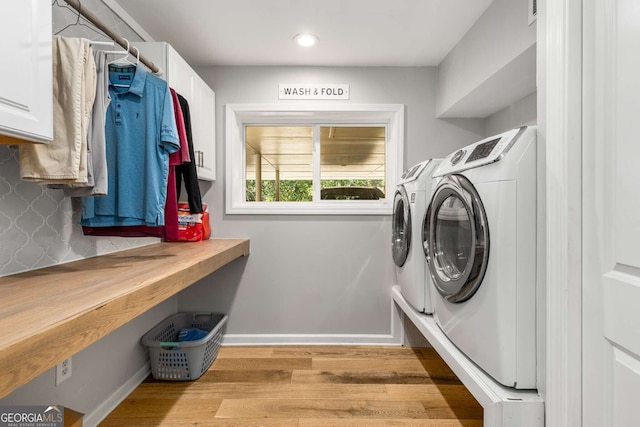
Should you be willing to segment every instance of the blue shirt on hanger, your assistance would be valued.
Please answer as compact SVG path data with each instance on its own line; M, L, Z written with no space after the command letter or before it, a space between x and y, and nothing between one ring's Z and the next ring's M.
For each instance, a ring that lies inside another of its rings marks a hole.
M111 102L107 111L105 128L108 177L108 192L106 196L83 199L82 225L93 227L130 225L144 225L155 226L164 225L164 208L166 200L169 155L179 149L179 140L174 115L172 100L167 82L133 65L113 65L109 66L109 90Z

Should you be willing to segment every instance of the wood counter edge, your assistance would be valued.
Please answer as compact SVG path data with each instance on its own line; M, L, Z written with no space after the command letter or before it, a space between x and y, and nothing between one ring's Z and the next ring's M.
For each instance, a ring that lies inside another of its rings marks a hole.
M234 260L250 254L250 241L246 239L211 239L206 241L194 243L180 242L171 243L163 242L57 265L38 270L38 275L42 277L42 286L48 286L46 278L47 270L56 271L56 277L61 277L57 267L64 265L68 267L80 266L90 272L92 264L99 263L103 268L106 262L121 263L130 254L135 254L126 271L136 267L135 259L143 258L140 264L154 262L152 271L142 285L138 283L128 291L120 290L128 284L123 282L113 297L95 301L90 308L73 311L73 300L69 301L69 310L65 319L55 321L50 325L27 336L11 337L11 330L4 325L3 340L9 344L0 348L0 398L7 396L14 390L56 365L66 358L75 354L141 314ZM160 255L166 256L167 251L177 258L172 262L152 261ZM34 302L33 311L39 310L39 316L46 316L46 312ZM10 283L12 275L0 278L2 284ZM13 275L18 282L30 272ZM180 254L180 245L188 249L184 258ZM203 249L194 257L194 248ZM4 305L12 303L5 299L0 303ZM217 249L216 245L223 245L224 249ZM39 317L40 322L48 319Z

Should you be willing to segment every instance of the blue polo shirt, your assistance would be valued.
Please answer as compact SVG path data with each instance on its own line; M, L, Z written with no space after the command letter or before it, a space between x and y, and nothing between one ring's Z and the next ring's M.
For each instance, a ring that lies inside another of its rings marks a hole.
M83 199L82 225L94 227L132 225L146 225L155 226L164 225L164 209L166 201L169 160L169 155L179 149L179 142L170 90L165 81L145 71L142 67L113 65L109 66L109 92L112 100L107 110L105 131L108 178L108 194L104 196Z

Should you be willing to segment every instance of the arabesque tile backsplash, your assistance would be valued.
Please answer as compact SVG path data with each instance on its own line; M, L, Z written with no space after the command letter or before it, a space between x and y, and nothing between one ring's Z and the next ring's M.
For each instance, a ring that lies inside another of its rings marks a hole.
M0 146L0 277L11 274L139 246L159 241L154 238L133 238L84 236L79 222L80 208L79 201L64 197L63 191L49 189L43 185L20 180L17 146Z

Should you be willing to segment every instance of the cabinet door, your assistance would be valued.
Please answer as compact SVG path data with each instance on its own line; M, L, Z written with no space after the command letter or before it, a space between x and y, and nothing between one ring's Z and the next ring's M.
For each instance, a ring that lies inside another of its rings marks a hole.
M134 44L140 51L157 64L164 70L163 78L168 82L169 86L186 99L189 104L192 133L195 155L193 160L197 166L198 178L202 180L213 181L215 177L215 94L182 57L177 52L172 46L164 42L143 42Z
M193 103L194 79L195 73L189 65L170 45L166 44L167 54L167 64L166 79L170 87L174 89L178 93L187 99L190 104Z
M22 0L20 1L2 1L3 16L11 19L3 19L0 28L0 99L0 134L35 142L50 142L53 137L52 50L52 37L51 6L48 0Z
M216 118L215 113L215 93L199 76L194 75L194 103L191 109L192 123L192 130L198 177L202 180L212 181L216 180L215 122Z

